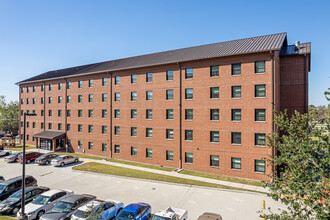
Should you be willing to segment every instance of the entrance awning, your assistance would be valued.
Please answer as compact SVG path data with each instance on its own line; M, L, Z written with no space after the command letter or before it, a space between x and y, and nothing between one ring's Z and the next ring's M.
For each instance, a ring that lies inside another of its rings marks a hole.
M44 131L33 135L33 137L46 139L50 139L52 140L60 138L65 137L65 132L53 131Z

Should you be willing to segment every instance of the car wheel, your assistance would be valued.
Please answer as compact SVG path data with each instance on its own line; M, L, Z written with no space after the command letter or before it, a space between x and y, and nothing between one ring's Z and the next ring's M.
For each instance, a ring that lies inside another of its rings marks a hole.
M66 164L63 162L59 165L62 167Z
M14 214L16 214L19 210L19 208L17 207L15 207L12 212Z
M45 164L48 165L50 162L47 160Z
M5 156L8 156L9 154L9 152L6 152Z
M77 163L78 161L78 159L75 159L74 163Z
M147 219L150 220L151 218L151 214L149 212Z
M26 163L30 163L30 160L27 160Z
M46 212L42 210L43 211L38 212L37 216L37 220L38 219Z
M14 162L18 162L18 161L17 157L14 161Z

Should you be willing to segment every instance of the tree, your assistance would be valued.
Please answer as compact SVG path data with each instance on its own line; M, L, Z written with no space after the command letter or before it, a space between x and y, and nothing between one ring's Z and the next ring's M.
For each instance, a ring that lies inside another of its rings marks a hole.
M5 101L5 96L0 96L0 130L2 131L6 131L13 132L15 135L18 131L19 127L18 128L19 118L19 106L17 101L13 102L12 100L8 105Z
M330 132L330 122L328 118L322 128L316 128L315 116L315 112L303 114L297 112L293 115L289 117L286 112L275 114L274 120L277 130L267 138L269 147L277 149L278 154L273 158L267 158L268 162L276 167L274 175L271 175L272 181L265 184L270 190L269 196L277 201L279 200L287 206L287 210L281 210L280 214L273 213L270 209L270 214L266 215L267 219L330 219L330 181L329 177L330 165L330 158L329 154L330 146L330 135L326 132Z

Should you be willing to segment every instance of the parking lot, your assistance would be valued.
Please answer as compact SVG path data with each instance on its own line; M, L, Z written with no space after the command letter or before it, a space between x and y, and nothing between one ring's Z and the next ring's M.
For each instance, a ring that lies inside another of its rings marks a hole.
M189 219L195 220L200 215L205 212L215 212L221 214L224 220L233 219L258 219L257 211L261 209L261 201L266 199L266 206L276 210L285 206L270 199L264 194L216 189L174 184L156 182L120 177L97 174L86 173L74 171L71 168L77 164L65 166L65 167L42 166L32 163L26 165L26 174L34 176L38 181L38 185L50 187L52 189L66 189L73 190L75 194L91 194L96 196L101 199L113 199L121 201L126 205L136 202L145 202L151 205L153 214L159 210L172 206L188 210ZM13 163L7 164L0 157L0 174L6 179L21 175L22 171L22 165L18 163Z

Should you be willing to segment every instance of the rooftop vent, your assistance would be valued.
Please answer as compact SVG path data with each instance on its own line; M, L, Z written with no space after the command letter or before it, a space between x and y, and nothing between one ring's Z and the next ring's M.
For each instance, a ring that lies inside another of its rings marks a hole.
M300 43L300 41L295 41L295 46L297 50L299 50L301 46Z

